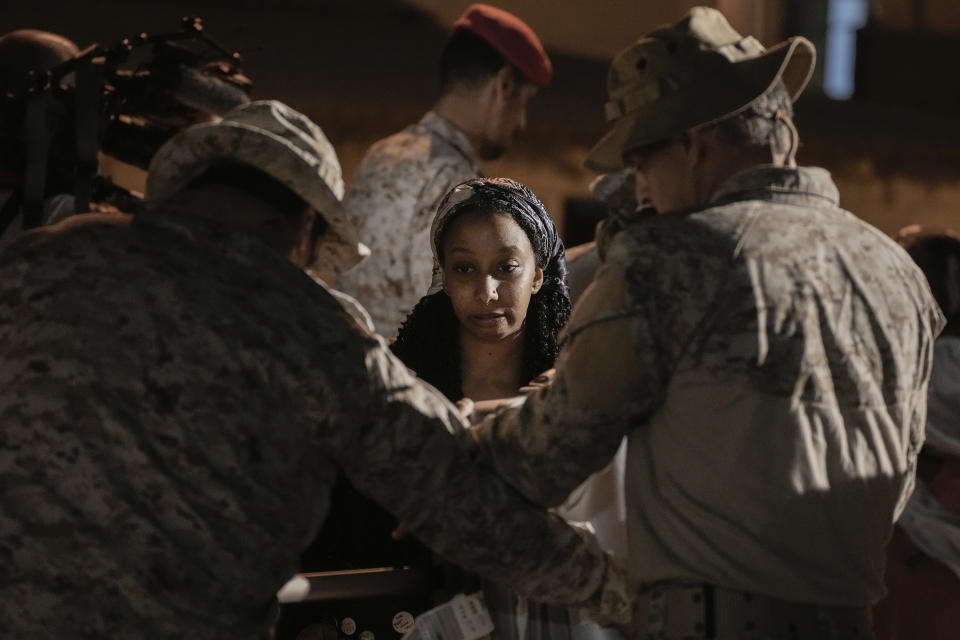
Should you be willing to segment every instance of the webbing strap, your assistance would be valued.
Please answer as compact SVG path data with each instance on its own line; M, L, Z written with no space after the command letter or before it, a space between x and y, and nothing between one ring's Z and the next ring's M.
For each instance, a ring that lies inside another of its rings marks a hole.
M75 110L76 114L76 166L74 195L75 213L86 213L89 209L94 179L97 172L97 153L99 146L99 123L100 101L103 80L104 58L85 57L76 68Z
M40 225L44 192L45 194L49 150L51 142L48 120L49 107L51 96L45 90L28 95L26 102L25 122L27 143L26 148L26 165L22 203L23 219L23 229L29 229Z

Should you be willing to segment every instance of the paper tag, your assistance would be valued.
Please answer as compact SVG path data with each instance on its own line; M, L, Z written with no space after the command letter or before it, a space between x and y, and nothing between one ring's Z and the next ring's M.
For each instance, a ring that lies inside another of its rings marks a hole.
M446 603L421 614L415 619L413 629L403 636L403 640L476 640L490 634L494 629L494 625L483 600L482 592L469 595L459 594Z

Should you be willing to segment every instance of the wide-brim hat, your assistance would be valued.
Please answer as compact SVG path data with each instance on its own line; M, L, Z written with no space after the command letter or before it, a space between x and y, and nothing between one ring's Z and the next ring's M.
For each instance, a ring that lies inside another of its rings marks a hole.
M319 244L317 265L325 271L342 272L359 262L368 251L358 242L356 230L348 218L341 202L344 190L341 166L333 147L320 128L304 115L277 100L255 101L230 111L218 122L198 124L185 129L166 142L156 153L150 163L146 188L148 200L163 201L181 191L213 165L232 162L253 166L274 178L299 196L322 216L329 227Z
M812 75L816 56L813 44L803 37L793 37L766 50L753 36L744 37L731 27L721 12L707 7L694 7L681 21L656 29L619 53L611 63L607 84L609 101L605 104L606 118L614 123L612 129L593 147L584 161L585 166L599 172L612 172L623 168L624 152L667 138L689 129L718 122L745 109L781 79L793 101L799 97Z

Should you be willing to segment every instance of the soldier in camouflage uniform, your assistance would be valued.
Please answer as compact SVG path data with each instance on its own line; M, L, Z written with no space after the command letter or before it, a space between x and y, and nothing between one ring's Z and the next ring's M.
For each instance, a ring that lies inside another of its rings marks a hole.
M814 48L798 37L766 50L752 37L742 38L715 9L695 8L680 22L653 31L613 59L608 82L613 130L591 151L586 164L605 173L630 164L637 170L639 202L648 201L662 214L629 225L612 239L599 273L571 314L553 385L532 395L520 408L501 410L470 432L479 453L533 502L558 505L578 483L608 462L625 434L629 438L625 481L630 575L640 599L637 633L656 638L845 639L872 638L867 606L883 595L883 548L913 486L916 458L923 439L932 346L944 323L921 273L891 240L838 205L838 192L825 169L795 167L791 99L799 95L813 67Z
M380 501L441 554L535 597L575 605L621 621L629 617L622 573L591 543L556 517L534 507L486 468L473 464L463 443L450 433L463 426L455 408L393 358L380 338L369 333L301 269L318 261L325 272L347 267L357 260L357 242L338 205L343 183L334 152L315 124L279 103L261 102L234 111L220 124L196 125L177 136L158 152L147 183L153 209L132 218L91 214L23 235L0 256L0 634L6 640L46 638L264 638L279 587L294 573L299 552L316 534L328 509L329 488L339 468L359 489Z

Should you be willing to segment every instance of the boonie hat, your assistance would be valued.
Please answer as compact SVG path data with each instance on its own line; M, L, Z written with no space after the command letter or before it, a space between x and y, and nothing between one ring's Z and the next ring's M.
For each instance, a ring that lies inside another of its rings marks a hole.
M552 75L552 64L541 42L535 33L527 24L511 13L489 5L479 3L470 5L454 24L454 29L463 29L471 32L485 40L521 72L531 83L541 86L549 85Z
M320 214L328 225L317 261L326 268L340 273L356 264L370 251L357 240L356 230L348 219L341 202L344 192L341 167L333 147L320 128L307 117L277 100L255 101L230 111L219 122L198 124L184 129L165 143L154 156L149 167L146 190L149 200L164 200L178 193L213 165L224 162L236 162L256 167L288 187Z
M659 27L619 53L611 63L607 78L608 100L605 106L606 117L614 126L589 152L583 165L599 172L612 172L623 168L623 154L629 150L664 139L688 129L717 122L744 110L781 78L792 100L799 98L813 71L815 60L815 47L804 37L793 37L768 49L752 36L742 37L715 8L695 7L678 23Z

